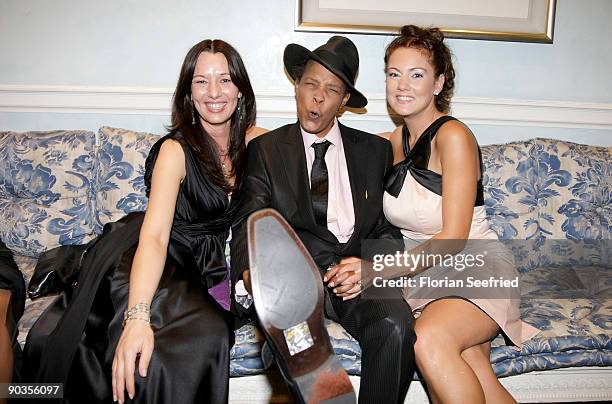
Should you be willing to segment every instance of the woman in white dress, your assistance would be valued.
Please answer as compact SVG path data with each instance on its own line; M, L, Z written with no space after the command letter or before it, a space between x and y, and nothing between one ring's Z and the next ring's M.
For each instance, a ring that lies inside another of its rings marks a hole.
M387 177L384 209L387 219L402 230L407 250L418 254L426 251L447 254L482 254L486 248L486 265L470 273L481 279L518 279L511 254L499 241L487 223L483 197L479 148L473 135L467 126L447 114L453 90L455 75L449 50L443 42L443 34L436 28L425 29L414 26L403 26L400 34L387 48L385 56L386 90L388 104L405 124L386 136L393 144L394 166ZM496 378L489 361L490 343L501 331L516 347L538 331L521 321L516 290L494 289L476 291L461 287L444 296L446 289L406 287L404 296L418 317L415 328L417 339L415 346L417 364L434 403L514 403L513 399ZM416 282L422 277L445 281L466 278L466 273L438 263L431 266L420 264L408 269Z

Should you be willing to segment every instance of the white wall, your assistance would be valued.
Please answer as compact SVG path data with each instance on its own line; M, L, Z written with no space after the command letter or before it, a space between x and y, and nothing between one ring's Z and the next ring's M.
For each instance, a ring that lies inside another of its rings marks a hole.
M242 54L258 97L259 125L272 128L292 120L291 86L283 71L282 52L286 44L294 42L313 48L325 42L330 34L293 32L295 0L172 0L89 0L1 0L0 7L0 130L41 130L81 128L94 130L104 124L161 133L168 121L170 99L184 55L193 44L204 38L222 38L233 44ZM612 47L608 42L611 35L612 0L558 0L554 44L540 44L463 40L448 40L455 54L458 79L454 114L471 124L482 144L538 136L558 137L585 143L610 145L612 132ZM389 130L393 125L386 115L382 55L390 36L347 35L357 44L361 57L361 69L357 85L371 100L367 115L345 114L344 120L351 125L371 131Z

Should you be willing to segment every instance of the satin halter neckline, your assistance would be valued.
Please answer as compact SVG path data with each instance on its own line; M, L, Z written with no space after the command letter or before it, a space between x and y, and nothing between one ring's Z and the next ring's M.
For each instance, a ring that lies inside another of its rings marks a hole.
M402 129L402 143L405 159L392 167L387 174L385 180L385 191L397 199L402 189L407 174L410 172L417 182L429 190L438 195L442 195L442 175L428 169L428 165L431 149L431 142L442 125L450 120L458 120L448 114L437 119L428 126L410 150L409 139L410 134L405 124ZM477 186L477 193L475 202L475 206L480 206L484 205L482 180L479 180ZM480 158L480 148L479 150L479 160Z

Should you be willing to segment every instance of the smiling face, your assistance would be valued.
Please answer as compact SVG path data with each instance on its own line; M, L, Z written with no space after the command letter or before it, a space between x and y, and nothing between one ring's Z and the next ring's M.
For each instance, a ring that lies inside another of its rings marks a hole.
M324 137L333 126L334 118L340 109L348 100L350 96L343 81L322 65L310 59L307 64L301 77L295 84L295 94L298 118L301 126L306 132L314 134L319 137Z
M236 85L232 82L226 57L221 53L202 52L198 57L192 81L191 88L192 99L200 119L202 126L208 131L217 132L223 129L229 130L231 122L231 118L237 106L238 100L241 95Z
M432 113L436 110L434 97L442 90L445 75L440 75L436 77L434 69L429 59L429 55L425 51L413 48L401 47L392 52L388 60L386 68L386 95L389 106L398 114L406 118L420 115L424 113Z

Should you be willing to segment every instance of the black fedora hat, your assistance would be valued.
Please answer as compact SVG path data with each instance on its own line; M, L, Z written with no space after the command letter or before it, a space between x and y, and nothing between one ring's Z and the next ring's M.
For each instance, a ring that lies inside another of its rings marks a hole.
M298 44L290 44L285 48L283 58L285 67L292 79L296 79L294 76L296 66L304 65L309 60L313 60L321 64L338 77L346 84L351 95L345 106L356 108L361 108L366 106L368 102L365 96L354 87L355 80L359 66L359 57L357 49L353 42L347 38L342 36L333 36L323 45L312 51Z

